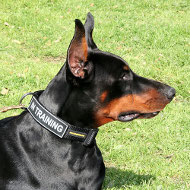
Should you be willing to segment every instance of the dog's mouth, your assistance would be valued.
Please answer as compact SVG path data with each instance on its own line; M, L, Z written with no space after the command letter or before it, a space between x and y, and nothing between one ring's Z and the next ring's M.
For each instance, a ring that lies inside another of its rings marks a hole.
M138 118L141 119L142 119L152 118L159 114L159 111L155 112L149 113L147 113L130 112L121 113L118 117L118 120L122 122L126 122L131 121Z

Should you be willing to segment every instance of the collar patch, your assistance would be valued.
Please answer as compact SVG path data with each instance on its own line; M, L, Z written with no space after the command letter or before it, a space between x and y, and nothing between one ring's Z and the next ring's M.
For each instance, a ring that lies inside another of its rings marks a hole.
M66 131L69 125L70 124L68 124L62 120L61 120L56 117L41 105L34 96L33 96L30 103L29 107L27 109L35 120L44 127L53 133L61 138L62 138Z

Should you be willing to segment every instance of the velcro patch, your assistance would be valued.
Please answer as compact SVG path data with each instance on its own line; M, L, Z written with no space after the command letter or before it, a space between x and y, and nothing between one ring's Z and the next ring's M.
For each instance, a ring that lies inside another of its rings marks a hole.
M53 114L46 109L38 102L34 96L33 96L30 102L30 104L27 109L35 120L39 123L45 128L48 129L48 130L61 138L62 138L66 131L69 126L69 124L68 124L62 120L53 115Z

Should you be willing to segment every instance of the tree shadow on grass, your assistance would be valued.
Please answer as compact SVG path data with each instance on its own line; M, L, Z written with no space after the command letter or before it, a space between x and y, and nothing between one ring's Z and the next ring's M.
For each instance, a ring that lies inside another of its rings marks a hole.
M134 186L140 186L144 184L149 184L149 186L152 182L152 181L156 179L153 175L145 175L135 174L133 171L123 170L117 168L111 167L107 167L106 170L106 175L103 187L103 189L116 188L124 188Z

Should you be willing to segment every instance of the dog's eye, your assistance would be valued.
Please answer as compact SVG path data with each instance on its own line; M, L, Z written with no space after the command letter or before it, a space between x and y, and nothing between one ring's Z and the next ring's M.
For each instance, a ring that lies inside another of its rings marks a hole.
M122 73L122 74L120 78L122 80L129 80L130 78L130 73L129 72L126 72Z

